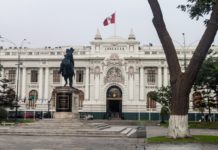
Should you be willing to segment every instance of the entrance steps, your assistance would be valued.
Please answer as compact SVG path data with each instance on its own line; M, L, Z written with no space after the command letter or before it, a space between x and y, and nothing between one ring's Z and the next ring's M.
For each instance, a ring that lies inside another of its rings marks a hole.
M55 112L54 114L54 118L57 119L74 119L79 117L79 114L74 113L70 112Z
M115 131L110 131L110 132L99 129L102 128L103 130L103 126L97 126L99 127L94 126L76 119L50 119L48 120L41 120L34 123L24 124L20 124L16 126L4 127L0 127L0 135L14 135L35 136L63 136L90 137L125 137L124 135L119 132Z

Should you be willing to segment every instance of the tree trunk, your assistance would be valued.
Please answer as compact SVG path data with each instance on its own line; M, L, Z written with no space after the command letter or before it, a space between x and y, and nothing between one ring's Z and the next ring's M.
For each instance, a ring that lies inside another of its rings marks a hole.
M171 83L172 89L172 98L170 102L170 108L171 112L169 122L168 136L172 138L177 138L188 137L190 136L190 132L188 128L188 118L189 100L189 94L191 89L189 85L184 82L185 78L185 75L182 73L180 77L181 78L178 78L176 83Z
M154 17L153 22L164 50L169 69L170 77L170 81L172 89L172 98L170 101L170 107L171 113L169 123L169 130L168 135L173 138L179 138L191 136L188 127L188 120L189 98L189 94L198 72L204 60L213 41L217 32L218 26L218 2L214 6L209 22L203 35L196 49L185 73L182 73L181 70L175 48L171 38L167 30L163 17L161 9L159 5L158 0L148 0Z
M168 136L175 139L175 138L179 138L190 137L190 132L188 126L188 115L170 115L169 124L168 132Z

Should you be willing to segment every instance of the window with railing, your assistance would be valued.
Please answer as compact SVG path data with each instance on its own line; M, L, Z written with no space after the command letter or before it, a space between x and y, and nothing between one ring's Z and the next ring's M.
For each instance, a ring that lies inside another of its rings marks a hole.
M77 70L76 73L76 82L79 83L83 83L84 79L83 80L84 76L83 78L84 74L84 71L82 70Z
M31 83L37 83L38 81L38 71L36 70L31 70L31 80L30 78Z
M156 80L156 71L153 69L148 69L147 72L147 83L150 85L154 85L156 81L155 78Z
M60 77L59 70L53 70L53 83L60 83Z
M10 84L15 84L16 76L16 70L14 69L10 69L12 70L8 70L8 80L12 83Z
M28 103L29 101L28 105L29 109L31 106L31 108L35 108L36 106L36 102L38 98L38 92L35 90L31 90L29 93Z

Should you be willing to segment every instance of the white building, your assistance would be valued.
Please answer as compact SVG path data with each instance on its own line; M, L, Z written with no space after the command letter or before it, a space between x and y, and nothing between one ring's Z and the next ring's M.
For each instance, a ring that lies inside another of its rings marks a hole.
M159 120L159 111L161 106L148 98L148 93L155 90L160 87L169 85L169 78L168 67L162 47L154 47L151 45L140 46L140 44L136 39L132 31L127 39L117 36L112 36L103 40L98 30L93 41L90 42L90 46L71 46L74 48L75 72L76 75L73 81L73 86L81 90L79 105L81 112L85 112L92 113L95 118L104 118L107 112L113 115L111 117L124 117L124 119L144 119ZM48 102L51 98L53 89L57 86L64 85L64 80L58 73L59 67L65 53L66 47L59 47L53 48L47 47L42 49L16 48L0 49L0 62L3 66L2 76L11 80L10 86L17 90L16 84L18 80L18 93L21 107L19 109L20 112L29 111L43 112L48 111ZM177 54L182 68L184 68L184 55L188 63L193 53L194 47L177 47ZM190 119L197 120L200 116L192 111L192 103L190 103ZM20 55L20 61L19 72L17 67L18 61L18 52ZM55 111L55 107L51 107L49 111ZM217 50L217 47L213 47Z

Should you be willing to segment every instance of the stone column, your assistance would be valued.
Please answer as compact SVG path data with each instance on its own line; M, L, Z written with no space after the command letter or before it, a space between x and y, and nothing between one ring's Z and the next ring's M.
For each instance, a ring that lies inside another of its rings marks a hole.
M162 68L160 67L158 67L158 88L162 87Z
M134 78L133 75L134 77L133 73L131 74L130 72L129 77L129 100L133 100L134 94Z
M47 66L45 69L45 82L44 86L45 84L44 91L44 98L47 102L48 100L48 95L49 81L49 69Z
M16 68L16 80L15 80L15 85L16 85L16 93L18 94L18 99L20 99L21 98L21 88L20 88L21 87L21 68L19 68L19 71L18 68ZM18 87L18 91L17 91L17 87ZM17 92L18 92L18 93Z
M23 67L22 72L22 89L21 87L22 91L22 95L21 93L22 97L20 98L24 99L26 96L26 67Z
M142 67L140 67L140 100L144 100L144 68Z
M167 86L168 84L168 69L166 65L164 68L164 86Z
M43 69L41 66L39 69L39 81L38 79L39 85L39 89L38 93L39 93L38 99L41 100L43 96Z
M95 100L98 100L99 98L99 94L100 86L99 83L100 85L99 79L100 81L100 75L99 74L95 74Z
M85 84L85 100L89 100L89 67L86 67L86 73L85 77L86 75Z

